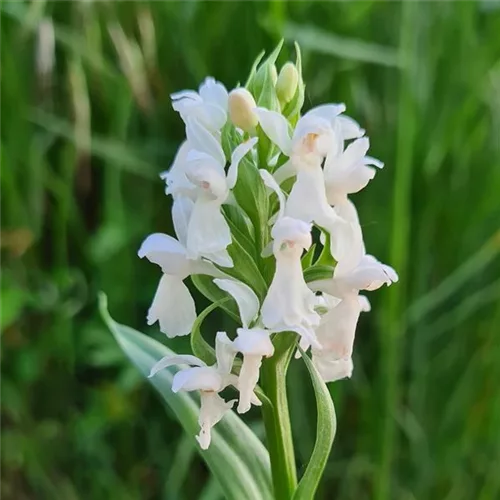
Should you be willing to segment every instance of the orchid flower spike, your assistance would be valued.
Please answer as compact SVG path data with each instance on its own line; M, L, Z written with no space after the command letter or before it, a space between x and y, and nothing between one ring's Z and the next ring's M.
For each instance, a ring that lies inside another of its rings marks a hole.
M187 252L189 257L193 259L203 257L223 267L233 267L233 262L226 249L231 242L231 235L229 227L221 211L221 205L227 201L230 191L236 184L239 164L243 157L250 152L257 142L257 137L241 144L234 149L227 175L224 168L226 161L221 145L213 136L196 121L189 121L187 127L188 141L193 148L187 155L186 174L191 183L197 187L197 194L188 228L187 243Z
M334 381L351 376L353 368L352 357L356 326L361 312L370 310L370 305L367 298L359 295L359 290L376 290L384 284L389 285L399 280L395 271L389 266L382 264L372 256L365 255L358 266L353 270L343 273L336 270L332 279L314 282L310 284L312 289L322 291L329 310L322 318L319 326L316 330L317 337L322 346L322 350L312 349L312 359L321 375L326 382Z
M228 104L228 92L222 83L218 82L213 77L207 77L199 88L199 92L188 90L177 92L171 95L172 101L172 106L180 115L183 121L187 124L189 119L196 119L201 125L214 134L219 132L225 124L227 120Z
M174 376L171 390L175 393L182 391L200 391L200 413L199 417L200 433L196 438L202 449L206 449L210 446L212 428L234 404L236 400L225 401L219 394L226 386L234 384L234 379L231 375L231 369L234 361L235 353L231 342L225 332L218 332L216 338L216 351L217 363L208 367L205 362L195 356L189 355L167 356L158 361L152 368L149 377L170 366L177 365L187 365L191 367L178 371Z

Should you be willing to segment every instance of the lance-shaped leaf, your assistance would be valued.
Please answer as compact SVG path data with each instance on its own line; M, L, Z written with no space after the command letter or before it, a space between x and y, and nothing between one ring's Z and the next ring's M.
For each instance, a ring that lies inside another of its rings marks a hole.
M259 499L272 500L272 492L269 457L265 448L255 435L233 411L227 413L212 431L212 441L209 449L204 451L197 447L199 453L219 483L226 498L234 498L250 500ZM104 294L100 294L99 304L102 317L122 349L143 375L147 379L151 367L164 356L175 356L176 354L160 343L126 326L115 322L107 312L107 300ZM171 387L176 368L169 367L148 380L158 392L172 411L188 435L192 436L193 442L199 430L198 425L199 404L191 394L183 392L173 393Z
M333 402L327 387L311 360L299 346L302 359L303 359L310 374L313 387L316 399L317 409L317 432L315 445L310 460L294 494L293 500L308 500L315 498L315 494L323 474L332 446L336 430L336 417Z

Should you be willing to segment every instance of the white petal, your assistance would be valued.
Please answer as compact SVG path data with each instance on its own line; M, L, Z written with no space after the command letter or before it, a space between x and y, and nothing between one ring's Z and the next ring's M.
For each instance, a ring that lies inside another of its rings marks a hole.
M236 400L233 400L226 402L216 393L206 392L202 392L200 396L200 402L201 402L199 419L200 429L200 433L196 438L199 443L201 448L205 450L209 447L211 440L211 428L220 421L226 412L232 408Z
M288 160L280 167L274 172L273 176L276 182L280 185L286 180L292 177L297 173L295 168L292 162Z
M351 118L344 115L340 115L337 119L340 123L341 127L341 132L343 136L344 140L348 140L358 138L364 136L365 130L361 128L357 122Z
M224 153L220 144L208 130L204 127L196 119L188 119L186 126L186 133L188 141L193 149L206 153L215 159L217 163L223 166L226 164Z
M216 342L215 347L217 362L217 368L218 372L222 375L226 375L231 372L236 352L235 348L232 341L228 337L226 333L221 331L216 333Z
M169 170L161 173L159 177L166 181L166 194L171 194L174 196L182 195L186 196L190 196L196 188L187 178L185 174L186 158L192 146L186 141L184 141L177 151L175 158Z
M231 163L228 170L227 177L227 184L229 189L232 189L235 185L237 180L238 174L238 167L240 162L245 155L254 147L259 138L255 137L237 146L234 150L231 157Z
M368 255L364 255L358 267L348 274L341 278L345 284L356 290L375 290L379 288L384 284L388 286L398 281L398 275L392 268L381 263L372 256Z
M190 261L190 265L191 275L197 275L195 274L211 276L218 278L228 278L228 275L221 271L211 262L215 261L210 262L202 259L198 259L200 260ZM232 265L228 266L223 267L232 267ZM217 264L221 265L218 261Z
M345 202L335 207L335 211L340 218L340 221L336 221L336 225L331 228L331 250L332 254L337 261L336 274L345 273L355 268L360 262L365 250L362 232L355 205L346 198Z
M199 390L204 391L211 391L218 392L223 389L223 379L214 366L198 366L178 371L174 376L172 384L172 391L176 393L181 390L186 392Z
M312 109L305 114L304 117L311 117L313 116L320 117L331 122L342 113L346 110L345 104L341 103L339 104L326 104L318 106Z
M285 155L289 156L291 149L291 140L289 131L290 125L284 116L277 112L268 110L264 108L256 108L256 112L259 118L260 125L264 132L274 144L276 144Z
M137 255L141 258L146 257L151 262L160 266L163 272L168 274L177 275L184 279L189 272L189 264L187 260L186 250L181 243L174 238L168 235L160 233L155 233L146 237L139 250Z
M172 105L174 108L174 110L178 110L174 107L183 99L186 99L195 102L201 102L201 98L200 97L195 91L191 90L182 90L184 91L179 91L171 94L170 96L173 102Z
M382 265L385 273L391 282L395 283L399 281L399 277L396 271L390 266L383 264Z
M342 154L342 163L348 167L354 164L363 160L369 148L370 143L368 137L361 137L348 145L345 150Z
M240 383L239 377L237 375L230 373L232 374L228 374L225 378L224 387L226 387L230 385L232 386L239 391ZM250 400L252 405L257 406L262 406L262 403L254 392L253 392Z
M181 196L174 199L172 207L172 216L175 232L179 240L183 247L186 247L187 243L187 238L188 226L194 204L192 200L183 196Z
M214 263L221 267L232 268L234 265L233 261L226 249L210 253L208 252L203 254L203 257ZM214 276L219 276L215 274L211 274ZM225 278L226 275L223 273Z
M191 355L176 355L172 356L166 356L162 358L152 367L148 378L150 378L160 371L168 367L176 365L205 366L207 365L203 361L196 357Z
M305 350L310 346L318 350L322 350L322 345L318 340L313 328L299 325L298 326L289 328L289 331L293 331L299 334L301 338L300 343L301 347Z
M372 266L368 267L358 267L348 276L343 279L355 290L367 290L372 291L378 289L384 284L390 285L392 282L386 274L381 266Z
M213 281L220 289L225 291L230 294L237 303L242 323L245 328L248 328L249 324L255 319L258 313L260 305L257 297L253 290L244 283L231 279L214 279Z
M203 179L203 172L208 169L215 170L221 177L225 177L224 163L221 163L209 153L198 149L191 148L187 154L186 153L185 166L186 174L189 179L189 174L194 175L195 171L200 171L199 177Z
M226 201L228 194L228 189L225 172L223 166L219 165L208 154L192 150L188 156L188 161L186 165L186 176L193 184L199 188L197 200L203 196L208 199L216 200L222 203Z
M177 336L188 335L191 331L192 327L197 316L194 301L188 289L179 277L164 274L160 281L155 295L147 316L148 325L151 325L158 321L160 326L160 330L171 338Z
M322 317L321 325L316 329L317 338L322 346L319 356L327 356L331 359L349 359L352 355L357 324L361 310L361 305L357 294L351 294L343 299L339 304ZM313 355L315 350L313 347Z
M346 378L350 378L352 376L353 366L352 358L344 359L332 359L327 355L317 354L317 353L312 356L313 365L314 364L321 376L324 382L332 382Z
M203 101L219 106L223 110L227 112L228 106L228 92L224 85L216 80L212 77L207 77L201 85L199 89L199 93Z
M281 219L283 217L285 208L286 201L285 196L283 192L276 181L273 177L268 171L264 169L260 169L259 173L265 185L276 193L278 197L279 203L278 219Z
M220 209L220 203L200 198L195 203L189 224L187 242L187 250L189 258L195 259L201 256L207 256L225 249L231 242L231 235L229 227Z
M285 216L279 219L273 227L271 233L272 237L278 245L285 241L291 241L296 243L306 250L312 245L311 230L311 224L294 218Z
M243 362L239 376L239 390L240 394L238 407L237 410L240 414L244 413L250 410L252 397L260 375L260 368L262 361L262 356L256 355L243 355Z
M227 121L227 113L222 108L217 105L205 102L196 105L184 110L184 113L180 113L182 118L186 122L190 119L196 119L204 127L212 133L217 134Z
M358 298L360 306L361 311L364 312L370 312L371 310L371 305L368 298L367 297L363 295L359 295Z
M274 354L274 347L270 337L271 331L260 328L254 328L250 329L242 328L237 328L237 336L233 343L235 349L245 355L255 355L269 357Z
M365 155L364 160L365 165L371 165L377 168L381 169L384 167L384 163L381 161L377 159L370 156L366 156Z

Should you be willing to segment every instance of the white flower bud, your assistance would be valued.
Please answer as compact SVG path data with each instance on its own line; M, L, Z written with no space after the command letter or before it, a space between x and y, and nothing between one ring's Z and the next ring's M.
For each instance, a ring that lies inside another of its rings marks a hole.
M255 100L250 92L244 88L238 88L231 91L229 95L229 113L232 123L243 130L249 132L253 130L258 125L258 118L255 112L256 104Z
M276 85L278 80L278 75L276 66L273 64L270 69L271 71L271 76L273 84L274 85Z
M279 99L282 103L286 103L290 102L295 94L297 87L299 78L297 69L295 65L291 62L287 62L282 68L279 74L278 79L276 85L276 91Z

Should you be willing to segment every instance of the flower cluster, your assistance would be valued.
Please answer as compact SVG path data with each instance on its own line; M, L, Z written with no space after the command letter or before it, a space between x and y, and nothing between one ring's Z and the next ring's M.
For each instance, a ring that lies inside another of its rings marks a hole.
M264 63L255 66L246 85L228 92L223 84L208 77L197 91L184 91L172 95L172 104L185 124L186 136L170 169L161 176L166 181L166 193L173 197L172 216L177 239L165 234L151 234L142 244L138 255L160 266L163 273L147 317L148 324L159 323L160 330L170 337L190 334L197 317L195 303L184 281L191 276L202 276L209 287L200 288L212 301L217 294L232 298L241 327L229 336L225 331L216 333L215 362L208 367L206 361L190 355L163 358L152 368L151 376L170 365L191 365L175 373L172 391L199 391L201 398L199 443L204 450L209 446L211 429L237 400L225 401L220 394L229 385L239 392L237 411L242 414L260 403L255 392L263 359L274 355L273 339L277 334L297 337L303 353L310 348L313 362L326 382L352 376L352 354L356 326L360 313L371 309L368 299L358 293L362 290L373 290L398 280L396 272L366 253L356 208L348 197L364 188L384 164L366 155L370 144L364 131L354 120L346 116L344 104L321 105L300 116L304 95L299 56L296 64L285 63L278 76L275 65L276 51ZM242 253L253 259L251 271L246 273L241 260ZM314 244L311 232L315 226L320 240ZM257 285L257 272L265 285L264 293ZM265 193L262 199L254 193ZM243 361L234 363L239 355Z

